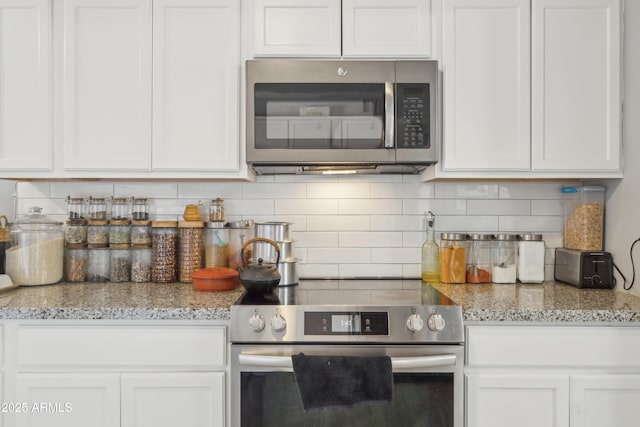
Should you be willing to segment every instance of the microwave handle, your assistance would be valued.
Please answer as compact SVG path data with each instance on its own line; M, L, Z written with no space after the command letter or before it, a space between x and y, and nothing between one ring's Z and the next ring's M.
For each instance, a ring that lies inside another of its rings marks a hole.
M392 369L409 369L439 367L452 366L456 365L456 355L452 354L446 354L442 355L409 357L391 357ZM292 361L290 356L272 356L240 353L238 359L239 365L247 365L274 368L287 368L292 369Z
M391 82L385 82L385 123L384 146L386 148L393 148L395 144L394 143L395 137L394 133L395 131L395 111L394 88L394 84Z

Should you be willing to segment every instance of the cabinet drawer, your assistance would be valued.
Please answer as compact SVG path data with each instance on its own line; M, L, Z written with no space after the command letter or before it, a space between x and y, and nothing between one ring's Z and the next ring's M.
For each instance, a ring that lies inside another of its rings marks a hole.
M95 326L87 325L21 325L17 332L17 363L20 371L63 367L67 370L97 368L124 370L128 369L143 370L175 369L182 370L205 370L219 368L225 365L226 344L226 328L222 326L160 326L118 325Z
M635 367L640 366L640 360L637 356L640 351L640 327L561 326L469 326L467 330L467 366L531 366L588 367L592 366Z

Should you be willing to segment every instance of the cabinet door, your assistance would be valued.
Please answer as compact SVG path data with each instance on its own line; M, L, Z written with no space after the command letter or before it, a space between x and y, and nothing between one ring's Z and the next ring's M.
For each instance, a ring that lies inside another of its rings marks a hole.
M529 374L467 374L467 427L569 427L569 380L567 375Z
M342 40L343 56L348 57L366 56L371 57L431 57L431 0L342 0Z
M26 402L28 406L26 413L15 414L15 426L20 427L120 427L120 386L118 374L86 374L16 374L16 402Z
M532 140L533 156L532 169L537 170L620 171L621 129L621 68L621 13L619 0L533 0L533 117Z
M530 167L530 11L529 0L444 0L443 44L443 111L443 171L478 170L528 171Z
M339 57L341 53L341 0L254 0L254 53L255 57L264 56L274 56Z
M151 0L64 0L63 24L64 78L63 100L64 128L64 169L141 170L150 169L151 151Z
M162 169L211 171L216 170L233 171L239 169L239 96L240 50L239 41L240 21L238 0L158 0L154 2L153 23L153 143L152 166L154 170Z
M640 375L577 375L571 377L571 427L599 427L604 426L627 427L636 427L640 425L640 413L637 407L640 397Z
M53 166L52 110L52 74L51 70L52 24L50 0L0 0L0 170L51 170Z
M221 427L225 426L225 380L224 373L202 373L130 374L122 374L122 427L173 427L178 426Z

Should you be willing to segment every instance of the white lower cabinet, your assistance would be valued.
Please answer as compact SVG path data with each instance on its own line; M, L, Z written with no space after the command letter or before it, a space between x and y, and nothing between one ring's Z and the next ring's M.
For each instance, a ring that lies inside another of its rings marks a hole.
M3 401L14 403L13 409L3 414L4 426L27 427L172 427L178 426L221 427L226 426L226 403L227 362L226 325L197 324L185 325L178 322L127 322L105 321L83 322L74 321L20 322L4 323L6 351L7 356L3 366L5 381Z
M225 374L221 372L202 372L204 373L124 374L121 381L122 393L121 407L122 415L122 427L160 427L189 426L202 426L221 427L225 425Z
M530 427L597 427L605 426L628 427L640 425L640 413L635 406L640 399L640 361L636 356L640 347L640 327L585 326L551 326L468 326L467 331L467 358L465 370L466 388L467 427Z

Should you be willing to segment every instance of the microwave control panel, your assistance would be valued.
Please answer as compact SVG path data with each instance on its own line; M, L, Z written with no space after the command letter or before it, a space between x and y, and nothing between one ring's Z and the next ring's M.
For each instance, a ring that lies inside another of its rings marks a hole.
M429 122L430 113L429 109L430 93L430 89L429 84L409 83L396 83L396 114L397 126L396 130L397 148L429 148L430 144L429 135L430 135Z

